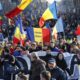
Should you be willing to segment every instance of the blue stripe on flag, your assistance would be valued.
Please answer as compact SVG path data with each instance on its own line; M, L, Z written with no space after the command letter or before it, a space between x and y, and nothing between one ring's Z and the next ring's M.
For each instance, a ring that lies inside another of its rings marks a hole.
M26 29L27 33L28 39L33 42L34 42L34 32L32 27L29 27Z
M23 34L23 30L24 32L22 24L22 20L20 16L18 16L18 21L20 25L20 30L21 34Z
M56 2L55 0L49 7L50 11L52 12L53 16L54 19L58 19L57 14Z

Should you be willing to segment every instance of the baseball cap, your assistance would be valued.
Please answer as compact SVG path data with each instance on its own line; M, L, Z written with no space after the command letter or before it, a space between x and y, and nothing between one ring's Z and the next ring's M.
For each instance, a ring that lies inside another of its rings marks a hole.
M47 62L52 64L57 62L56 61L54 58L53 58L52 58Z

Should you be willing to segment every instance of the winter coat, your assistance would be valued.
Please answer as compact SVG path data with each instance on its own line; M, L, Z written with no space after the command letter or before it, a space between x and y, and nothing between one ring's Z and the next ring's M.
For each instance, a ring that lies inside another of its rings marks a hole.
M12 80L15 80L15 75L19 73L21 70L16 68L18 67L21 68L20 67L17 61L15 59L15 62L13 64L14 57L10 55L6 55L5 54L3 63L4 71L4 80L11 80L11 78L14 78ZM17 66L17 67L16 67L16 66Z
M58 57L57 55L56 60L57 66L60 68L64 71L67 69L67 64L64 58L63 58L61 61Z
M59 80L67 80L66 77L66 75L63 70L58 67L52 69L48 69L51 73L51 77L52 79L50 80L54 79Z
M77 55L74 55L71 60L70 69L70 78L73 79L78 79L79 77L79 66L78 65L80 64L80 60L78 59Z
M47 69L45 67L46 64L43 60L39 59L32 62L31 70L30 79L31 80L40 80L40 74L43 70Z
M70 74L72 75L74 71L74 66L75 64L80 65L80 61L77 56L78 55L74 55L71 60L71 65L70 63L71 67L70 65L70 71L71 73Z
M18 56L22 56L21 55L20 51L14 51L13 55L16 57Z

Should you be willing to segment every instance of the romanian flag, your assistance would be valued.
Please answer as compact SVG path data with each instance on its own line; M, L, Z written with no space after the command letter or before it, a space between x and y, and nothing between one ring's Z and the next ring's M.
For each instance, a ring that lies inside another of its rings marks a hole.
M45 28L43 29L39 28L35 28L29 27L27 29L27 35L29 40L33 42L36 41L37 42L41 42L46 43L46 42L50 43L50 30Z
M15 17L17 15L25 9L32 1L33 0L22 0L20 5L19 5L14 9L6 14L6 17L11 18Z
M21 20L20 17L18 21L16 21L17 27L16 27L13 39L13 43L16 44L21 43L22 46L24 43L25 38L26 40L26 35L23 29Z
M20 30L20 26L18 22L16 20L16 27L13 39L13 43L16 44L20 43L20 37L21 33Z
M54 1L46 10L43 14L39 21L39 26L42 27L44 26L44 22L47 20L52 19L57 19L57 13L56 6L56 2Z
M58 36L57 33L58 33L56 27L54 26L52 33L53 38L54 38L56 41Z
M56 41L57 39L57 33L62 32L64 32L64 28L63 30L64 27L62 18L60 17L53 28L52 33L52 35Z

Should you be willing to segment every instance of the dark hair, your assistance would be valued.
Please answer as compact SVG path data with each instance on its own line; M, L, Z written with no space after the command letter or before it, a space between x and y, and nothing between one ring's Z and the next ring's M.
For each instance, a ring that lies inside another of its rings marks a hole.
M59 59L59 55L62 55L63 57L63 61L64 59L64 57L62 53L60 52L59 52L56 57L56 59L60 60Z
M5 52L9 53L9 51L8 47L4 47L5 51Z
M51 79L51 75L49 71L44 70L44 71L41 72L42 77L46 79L46 80L50 80Z
M21 46L20 48L24 51L26 51L26 48Z

